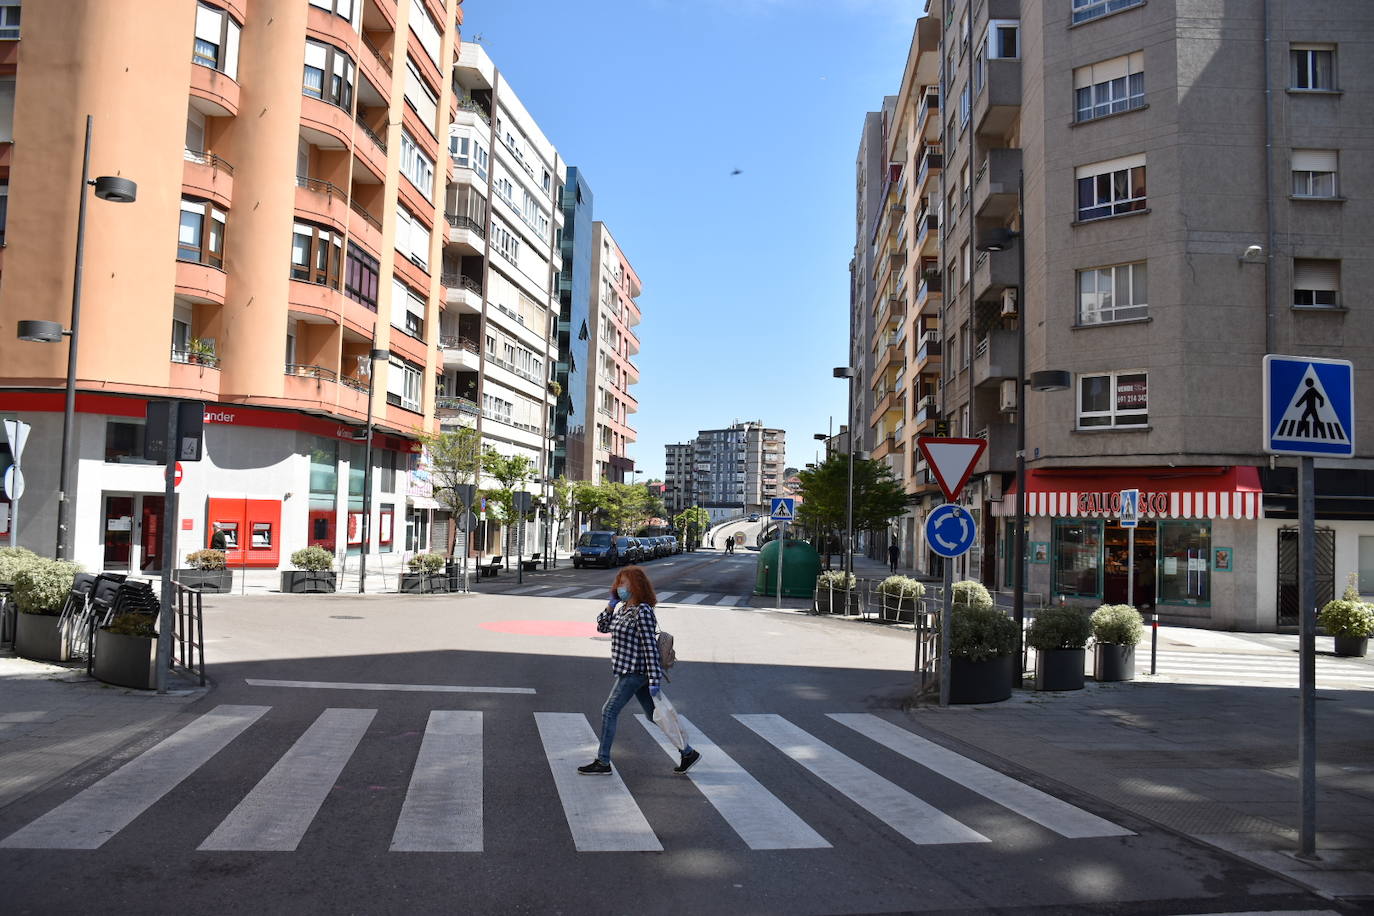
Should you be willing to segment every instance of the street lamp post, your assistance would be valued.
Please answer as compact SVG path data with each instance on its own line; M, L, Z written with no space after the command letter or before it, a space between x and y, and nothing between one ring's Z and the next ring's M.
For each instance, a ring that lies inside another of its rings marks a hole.
M374 324L372 346L369 352L368 372L367 415L365 430L364 480L363 485L363 512L361 528L362 544L360 555L360 577L358 590L360 594L365 593L366 566L366 558L370 543L372 474L373 405L374 385L376 365L379 360L390 360L390 350L376 348L376 329Z
M845 553L845 573L852 576L853 568L853 498L855 445L854 400L854 387L856 371L853 367L846 366L833 368L833 377L846 379L848 384L848 480L846 494L846 530Z
M73 281L70 329L64 330L57 321L18 321L18 339L37 342L56 342L64 335L69 336L69 345L59 474L55 557L66 560L68 554L66 533L69 519L69 486L68 469L71 445L74 435L75 396L87 199L86 188L93 185L97 198L118 203L131 203L136 199L137 187L133 181L122 177L104 176L91 180L89 173L93 118L87 114L86 121Z
M1017 629L1015 656L1018 661L1016 676L1018 686L1022 681L1025 667L1023 654L1025 577L1026 568L1025 507L1026 474L1025 469L1026 434L1025 398L1027 386L1039 391L1065 390L1071 386L1071 373L1059 370L1036 371L1027 379L1026 362L1024 197L1023 174L1018 180L1017 230L998 228L981 234L976 247L981 252L1003 252L1014 240L1018 253L1016 448L1015 454L1016 512L1013 545L1014 568L1013 577L1013 614Z

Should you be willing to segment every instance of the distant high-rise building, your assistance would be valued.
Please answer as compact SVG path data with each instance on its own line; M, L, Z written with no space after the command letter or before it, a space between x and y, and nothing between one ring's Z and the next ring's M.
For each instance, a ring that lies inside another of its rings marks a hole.
M669 445L669 468L680 467L684 457L681 449L690 448L690 474L685 476L691 494L682 505L696 505L707 509L715 520L768 509L772 497L781 495L785 454L785 431L764 427L760 421L737 422L726 429L702 430L689 445ZM681 471L670 471L675 482L685 479Z
M571 480L590 480L588 426L592 423L587 379L596 372L591 342L593 323L590 311L593 294L593 194L582 171L576 167L569 167L562 197L564 223L561 241L562 262L559 277L559 320L558 327L559 357L554 378L560 389L555 414L554 477L565 476Z
M590 439L586 464L593 482L624 482L635 464L628 456L628 446L636 440L636 432L629 422L630 415L638 411L638 402L629 389L639 381L639 371L632 359L639 351L639 340L633 329L642 320L636 299L641 293L640 280L604 223L599 221L593 224L592 261L589 319L591 365L587 373L587 400L595 406L595 431Z
M693 477L694 442L670 444L665 445L665 505L670 513L676 514L693 505L694 492Z

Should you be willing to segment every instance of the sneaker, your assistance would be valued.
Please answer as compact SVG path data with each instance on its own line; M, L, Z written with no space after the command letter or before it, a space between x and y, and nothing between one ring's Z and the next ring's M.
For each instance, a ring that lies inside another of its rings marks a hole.
M607 775L611 774L612 770L611 766L598 760L593 760L591 763L578 767L578 772L585 775Z
M680 774L685 774L701 757L700 752L694 749L688 754L684 754L679 765L674 768L674 772Z

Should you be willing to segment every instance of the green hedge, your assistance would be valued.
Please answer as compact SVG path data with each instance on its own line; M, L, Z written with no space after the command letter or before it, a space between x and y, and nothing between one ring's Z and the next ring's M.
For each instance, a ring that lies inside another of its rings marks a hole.
M444 569L447 558L442 554L436 553L420 553L409 558L408 565L412 572L432 575Z
M292 565L299 569L309 571L329 571L333 569L335 558L331 552L321 547L311 546L293 552L290 558Z
M1094 632L1087 613L1072 607L1049 607L1038 612L1027 633L1027 641L1030 646L1041 651L1060 649L1083 649Z
M19 570L31 563L40 559L34 552L22 547L5 547L0 549L0 583L13 584Z
M913 578L899 575L893 575L884 579L877 588L880 593L896 597L909 598L918 598L924 596L925 588L921 582Z
M1089 620L1091 625L1093 638L1099 643L1127 646L1135 646L1144 635L1144 625L1140 614L1132 605L1103 605L1093 612Z
M65 561L36 558L17 572L14 583L14 596L19 610L24 613L55 616L60 614L71 589L75 574L82 570L79 565Z
M1016 622L996 607L955 603L952 613L952 631L950 643L950 655L978 662L1011 655L1015 650L1017 630Z
M1362 638L1374 635L1374 606L1361 601L1344 598L1330 601L1318 612L1317 624L1330 636Z

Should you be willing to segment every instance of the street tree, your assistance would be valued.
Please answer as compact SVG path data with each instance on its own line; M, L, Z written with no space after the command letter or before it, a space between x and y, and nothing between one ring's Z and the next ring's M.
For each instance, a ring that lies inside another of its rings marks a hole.
M514 545L510 538L516 532L525 519L517 514L514 503L514 493L524 490L529 481L534 477L536 469L534 462L525 455L504 455L488 447L482 454L482 470L499 483L500 487L488 491L489 506L493 499L501 508L503 517L515 523L507 528L507 554Z
M461 427L454 430L422 436L421 440L428 453L435 498L456 521L475 508L463 501L459 488L464 485L478 486L480 479L483 457L480 436L474 427ZM447 538L446 555L451 557L455 550L458 525L450 524Z
M682 511L674 519L674 527L683 534L685 549L689 551L694 550L703 534L710 526L710 516L708 511L701 507L693 506Z
M552 482L551 503L548 510L552 525L551 543L556 545L562 529L575 509L575 499L576 483L561 475Z
M832 545L846 527L846 494L848 490L849 459L846 453L835 452L814 469L805 469L799 472L801 502L797 508L797 522L814 536L822 539L828 568ZM891 519L902 514L911 502L911 497L905 493L900 482L894 479L887 463L870 459L856 459L854 463L853 514L854 531L881 531L887 527Z

